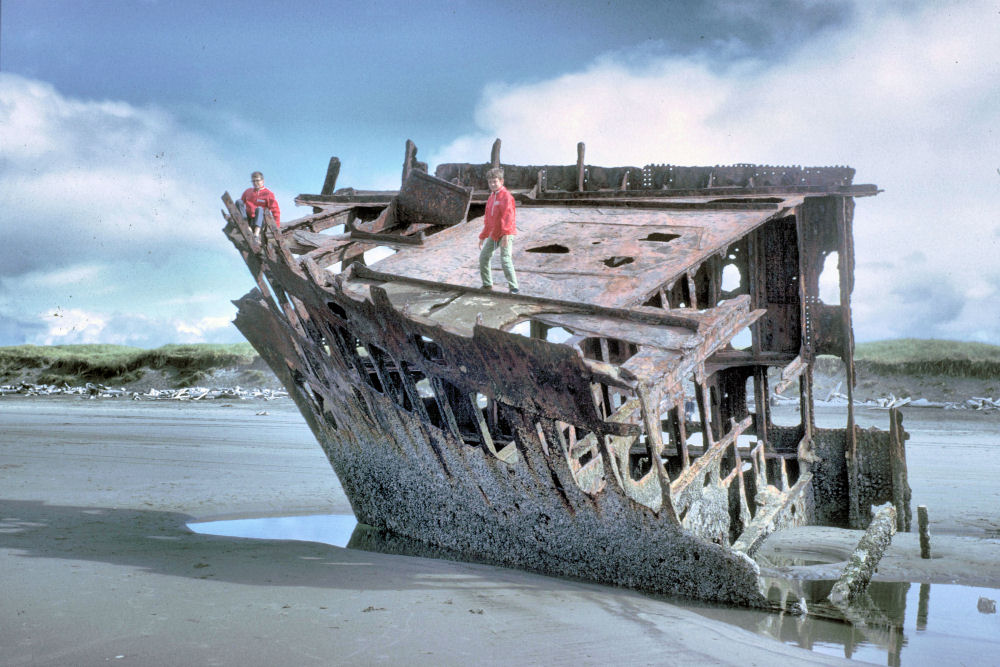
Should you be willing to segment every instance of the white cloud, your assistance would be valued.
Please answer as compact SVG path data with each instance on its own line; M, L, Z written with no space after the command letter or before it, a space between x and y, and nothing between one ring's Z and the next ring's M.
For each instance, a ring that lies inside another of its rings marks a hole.
M49 84L0 72L0 143L3 147L3 159L0 163L0 201L4 201L4 218L14 231L0 248L0 275L12 276L36 270L47 270L61 262L79 263L144 256L152 250L163 256L195 246L225 249L218 197L225 184L244 182L218 156L220 150L203 137L179 126L166 112L153 108L140 108L121 102L76 100L63 96Z
M101 278L105 267L95 264L84 264L53 269L49 271L33 273L25 277L27 282L37 287L45 288L58 287L66 284L81 283L85 282L91 283Z
M775 65L744 60L722 69L699 60L670 57L651 58L638 67L635 58L602 56L581 70L550 80L518 85L487 86L475 115L480 132L457 138L434 155L434 161L486 161L494 137L503 139L503 162L574 164L576 141L587 142L587 163L613 165L736 163L826 165L849 164L857 169L856 183L877 183L885 193L857 201L855 220L856 256L860 267L883 261L891 270L858 270L854 300L857 339L910 336L980 337L1000 344L995 285L1000 244L996 227L1000 201L1000 130L996 125L996 102L1000 97L996 54L1000 52L1000 17L994 3L982 0L903 10L894 3L857 3L855 22L822 33ZM927 253L919 271L901 259L916 250Z
M710 116L726 100L727 92L705 64L678 60L657 60L640 69L607 56L580 72L563 75L555 79L519 86L488 86L475 116L484 133L460 137L431 157L433 162L468 160L478 162L487 162L494 137L503 138L502 158L505 162L530 164L575 163L577 141L587 142L587 162L595 164L637 164L682 160L695 163L710 160L710 148L716 144Z
M37 321L45 327L25 342L44 345L86 344L95 343L129 345L150 348L169 343L234 342L243 341L242 337L231 323L234 312L223 316L207 316L191 319L174 316L155 317L131 313L119 313L111 314L75 308L64 309L58 308L38 314Z
M0 344L116 343L155 347L166 343L241 339L229 322L235 311L229 302L252 286L252 281L223 234L219 196L224 189L248 181L248 175L234 172L222 157L224 150L196 132L188 130L163 110L110 101L91 101L68 98L46 83L0 72L0 194L3 235L0 258Z
M39 319L48 326L48 330L41 336L42 344L47 345L81 343L114 342L102 340L101 335L107 325L107 320L102 314L76 309L58 309L40 314Z
M231 322L232 317L216 317L205 317L193 322L174 321L174 327L178 334L178 342L206 342L217 337L216 335L224 330L229 331L233 329Z
M230 323L236 311L230 300L253 286L250 276L241 265L237 254L231 251L221 255L203 252L184 253L162 263L129 261L63 266L50 272L39 271L8 278L0 277L0 345L28 343L37 344L115 343L152 347L177 342L227 342L241 339Z

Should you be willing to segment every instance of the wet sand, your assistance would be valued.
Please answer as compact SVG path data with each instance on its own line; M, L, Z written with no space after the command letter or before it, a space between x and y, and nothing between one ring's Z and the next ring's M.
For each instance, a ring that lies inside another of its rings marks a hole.
M846 661L790 646L730 625L695 608L624 590L480 565L357 551L314 543L196 535L185 526L190 521L286 514L350 513L350 507L320 449L290 401L215 403L147 403L6 397L0 404L0 663L7 665L318 664L725 664L738 665L842 664ZM1000 526L1000 457L989 455L999 447L1000 417L974 414L952 419L935 410L930 425L907 442L915 504L928 504L938 547L964 540L979 550L940 551L934 582L975 573L977 585L1000 587L1000 541L983 539ZM972 467L948 461L956 447L986 455ZM901 572L908 573L906 535L893 544ZM874 424L885 427L885 413L877 413Z

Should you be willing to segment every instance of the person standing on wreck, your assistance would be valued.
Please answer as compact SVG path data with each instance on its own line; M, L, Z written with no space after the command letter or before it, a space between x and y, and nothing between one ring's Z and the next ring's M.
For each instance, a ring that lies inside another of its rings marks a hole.
M251 223L255 234L259 236L263 223L265 210L270 210L277 226L280 227L280 210L275 196L272 191L265 187L263 175L260 171L254 171L251 176L253 186L245 190L240 200L235 203L246 219Z
M520 292L512 258L513 237L516 233L515 216L515 202L513 196L504 186L504 173L502 168L495 167L488 170L486 175L491 194L486 204L483 229L479 236L480 255L479 260L482 288L489 290L493 287L491 268L491 260L498 246L501 252L501 263L510 292L515 294Z

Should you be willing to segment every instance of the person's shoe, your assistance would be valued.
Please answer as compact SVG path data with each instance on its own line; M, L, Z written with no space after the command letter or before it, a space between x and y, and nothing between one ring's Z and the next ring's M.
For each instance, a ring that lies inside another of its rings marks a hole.
M513 288L513 287L508 291L513 294L517 294L519 293L519 289L517 288Z
M482 284L481 289L488 290L492 290L494 286L490 285L483 285Z

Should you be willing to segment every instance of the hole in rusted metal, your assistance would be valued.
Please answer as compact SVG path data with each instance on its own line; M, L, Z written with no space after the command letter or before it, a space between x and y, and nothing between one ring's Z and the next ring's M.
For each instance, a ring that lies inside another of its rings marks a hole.
M566 341L574 335L573 332L562 327L551 327L545 334L545 339L550 342L558 343L562 343Z
M686 423L686 435L687 433L686 443L692 456L700 454L699 448L704 444L704 438L700 421L700 415L696 412L691 416L691 420Z
M388 386L386 392L397 405L408 411L413 411L413 406L403 384L402 373L408 372L404 363L401 367L389 354L377 346L369 345L369 352L377 369L381 370L382 378Z
M772 408L769 412L772 424L776 426L799 427L802 423L800 399L801 399L800 387L801 389L800 378L796 378L779 394L773 391L770 397Z
M836 252L832 252L826 256L823 264L823 268L818 279L819 298L822 303L832 305L840 305L840 287L839 254Z
M370 411L367 403L363 396L358 388L352 386L356 404L361 410L367 418L372 419L372 415Z
M506 330L510 333L530 338L541 339L554 343L563 343L571 338L575 335L572 331L559 326L554 326L546 324L537 320L521 320Z
M798 480L800 472L798 459L790 458L785 460L786 466L786 471L789 487L793 486ZM792 507L792 513L794 516L794 504Z
M630 342L612 338L588 337L581 340L579 345L584 357L616 364L622 364L637 353L639 349L638 345Z
M396 250L386 246L377 246L377 247L367 251L363 254L364 262L367 266L369 266L391 255L395 254Z
M457 387L443 383L446 387L448 395L452 400L451 404L460 434L465 443L474 446L480 446L479 423L484 417L483 412L488 403L487 397L480 393L471 394L465 394ZM475 411L481 412L478 416Z
M640 240L656 242L669 242L681 237L679 234L656 232L654 232Z
M526 337L532 337L532 322L529 320L523 320L518 322L507 331L510 333Z
M663 303L659 292L656 292L645 302L641 305L648 307L661 308L663 307Z
M645 477L652 469L652 461L645 447L645 436L636 441L636 444L630 452L629 461L629 474L632 480L638 481Z
M363 378L371 388L380 393L384 393L384 389L378 375L375 365L374 359L365 345L359 342L356 348L361 366L362 374Z
M334 236L339 235L345 233L345 225L341 224L320 231L319 234L323 236Z
M750 328L746 327L741 330L732 338L730 343L733 348L739 350L745 350L750 348L752 344L752 336Z
M418 335L413 337L414 342L424 359L439 364L444 364L445 362L443 351L441 347L437 342L430 338L422 335Z
M334 302L328 302L328 306L331 312L342 319L347 320L348 316L346 310L338 304Z
M602 261L604 265L613 268L632 263L635 261L635 257L621 256L614 256Z
M439 394L434 385L429 379L425 378L416 383L417 389L431 424L443 431L449 431L449 426L444 414L445 409L450 411L450 407L447 403L447 397Z
M745 386L746 406L748 414L757 414L756 395L756 383L754 374L747 377ZM756 420L750 431L756 434Z
M532 253L555 254L566 254L570 252L568 247L558 244L552 244L548 245L542 246L527 249L526 252Z
M517 414L515 410L506 404L496 401L490 401L490 408L491 412L488 421L492 437L499 448L507 445L513 443L515 436L514 422Z
M724 292L733 292L739 290L742 286L742 277L738 268L735 263L728 263L723 267L722 274L722 283L721 287Z

